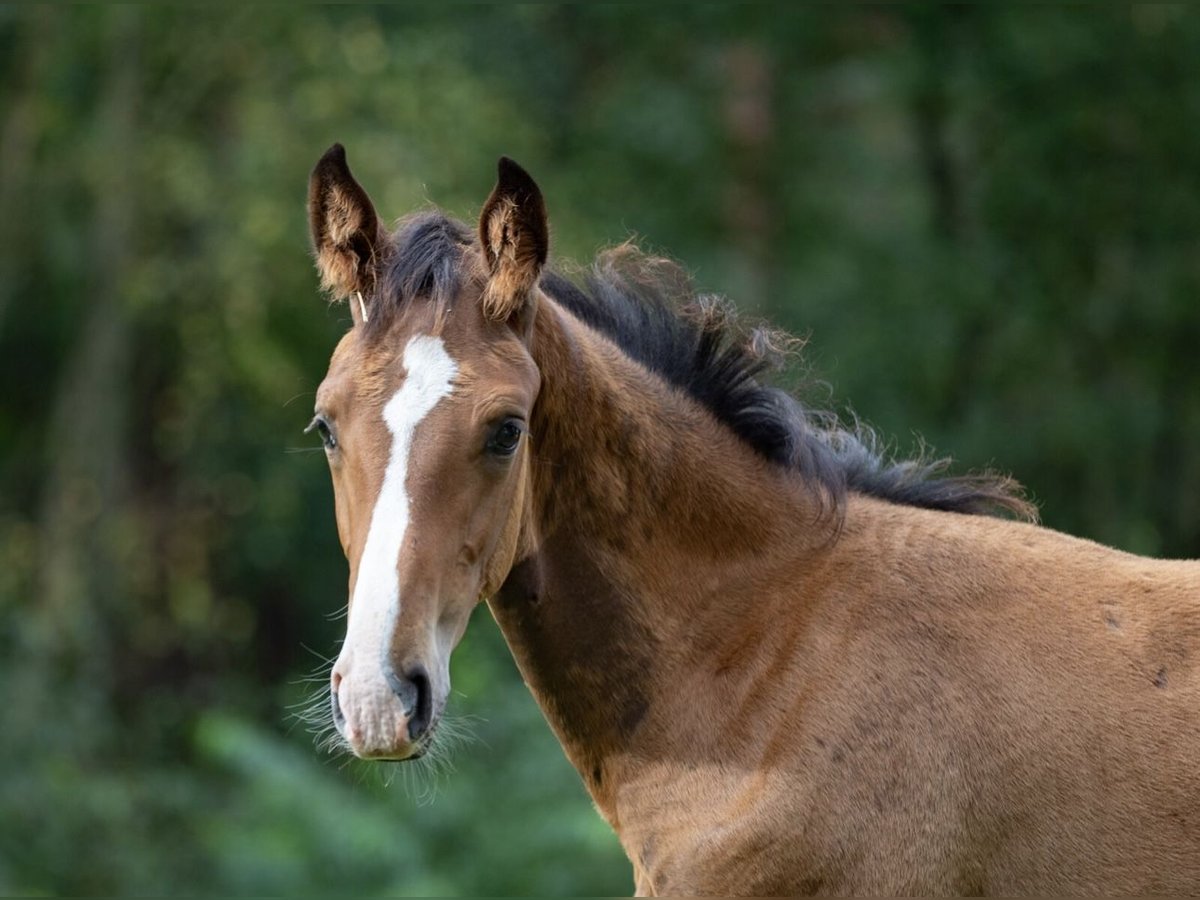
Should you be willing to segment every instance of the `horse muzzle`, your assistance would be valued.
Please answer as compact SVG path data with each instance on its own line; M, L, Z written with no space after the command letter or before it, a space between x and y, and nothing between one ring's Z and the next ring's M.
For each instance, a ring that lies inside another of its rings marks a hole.
M344 673L341 666L336 666L331 677L331 701L334 724L353 752L360 758L402 760L420 757L429 745L444 700L439 702L432 679L424 666L418 664L398 669L385 664L378 673L357 674L351 666Z

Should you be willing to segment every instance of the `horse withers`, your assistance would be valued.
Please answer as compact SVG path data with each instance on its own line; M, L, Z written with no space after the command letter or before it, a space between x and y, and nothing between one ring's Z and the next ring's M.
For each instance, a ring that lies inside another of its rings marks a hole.
M433 211L413 215L387 230L336 145L316 165L308 194L312 236L323 286L348 302L353 324L335 350L314 411L334 481L337 527L350 568L347 635L330 677L333 718L343 744L361 758L409 759L434 748L450 685L448 661L477 602L487 601L539 706L631 859L638 893L1006 894L1200 893L1200 563L1146 560L1036 526L1016 484L996 475L949 477L940 461L883 459L869 430L844 427L762 380L781 341L763 329L744 329L725 303L695 294L678 267L625 246L606 252L575 282L547 268L548 230L543 194L525 171L505 158L475 230Z

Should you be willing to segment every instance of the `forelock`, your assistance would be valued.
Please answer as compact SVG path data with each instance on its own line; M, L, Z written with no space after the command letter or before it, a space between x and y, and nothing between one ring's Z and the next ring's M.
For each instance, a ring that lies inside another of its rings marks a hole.
M452 301L466 285L467 281L478 276L479 263L473 250L475 243L474 234L467 226L435 210L414 214L401 220L391 236L373 297L369 299L368 331L378 333L408 304L424 301L435 304L437 322L441 322Z

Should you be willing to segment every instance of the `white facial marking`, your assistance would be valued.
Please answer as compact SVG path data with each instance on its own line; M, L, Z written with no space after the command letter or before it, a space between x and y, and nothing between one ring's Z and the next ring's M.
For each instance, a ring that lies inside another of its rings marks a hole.
M402 385L383 408L383 418L392 436L392 446L382 485L372 513L367 539L359 564L342 656L354 651L358 661L354 666L379 667L386 654L379 643L389 639L400 609L398 560L409 522L409 500L406 489L409 456L416 427L442 398L450 394L458 368L439 337L420 335L410 339L402 355L406 376ZM385 685L382 670L367 675L367 680Z

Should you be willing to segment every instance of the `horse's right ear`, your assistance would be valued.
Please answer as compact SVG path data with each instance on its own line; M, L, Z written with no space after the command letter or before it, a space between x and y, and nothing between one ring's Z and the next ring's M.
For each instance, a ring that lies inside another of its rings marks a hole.
M319 160L310 177L308 207L312 243L323 287L339 299L347 298L356 291L369 291L374 285L378 258L386 237L369 197L350 172L342 144L334 144ZM359 309L352 302L351 311L357 323L359 316Z

